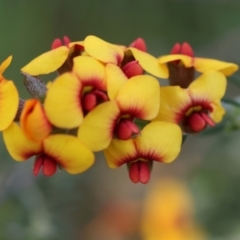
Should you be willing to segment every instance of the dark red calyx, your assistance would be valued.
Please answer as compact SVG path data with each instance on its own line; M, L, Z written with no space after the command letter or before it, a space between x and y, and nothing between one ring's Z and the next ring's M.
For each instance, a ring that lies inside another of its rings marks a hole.
M33 173L36 177L42 167L42 171L45 176L50 176L54 175L57 169L57 162L52 158L44 154L41 154L36 157L33 169Z
M128 119L121 119L117 124L115 128L115 136L119 139L123 140L127 140L139 134L140 132L140 130L137 125L130 120Z
M128 163L128 167L130 180L134 183L138 183L140 182L144 184L148 183L150 179L151 167L151 162L149 161L137 160L139 161L133 162Z

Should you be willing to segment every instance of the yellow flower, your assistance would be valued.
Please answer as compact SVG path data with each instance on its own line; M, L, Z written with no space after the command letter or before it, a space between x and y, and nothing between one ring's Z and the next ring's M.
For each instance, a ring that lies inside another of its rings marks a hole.
M159 109L160 99L160 90L158 81L152 76L143 75L133 77L124 83L117 92L116 97L99 105L86 115L80 127L79 126L78 136L82 142L88 146L93 151L99 151L108 147L113 137L119 138L125 140L130 138L135 135L139 134L139 130L133 121L136 118L146 120L150 120L156 117Z
M150 177L150 172L153 161L168 163L172 162L176 158L180 151L181 147L182 136L181 129L175 124L165 122L155 121L145 126L141 132L141 135L139 135L135 138L124 141L124 140L113 139L110 145L104 152L107 162L109 167L113 168L117 168L126 163L128 166L129 172L129 176L132 182L136 183L140 182L145 184L149 181Z
M0 131L2 131L6 129L13 121L16 115L18 109L19 99L18 92L13 82L4 78L3 74L6 69L10 64L13 56L9 56L0 66L0 94L1 98L0 105Z
M193 201L189 191L187 187L184 183L179 180L173 179L161 179L158 184L157 182L150 191L145 201L143 214L142 219L142 225L141 229L144 240L201 240L206 239L205 235L201 229L197 225L193 217L194 211Z
M219 60L204 58L195 57L193 51L191 47L188 43L184 43L181 45L177 43L173 48L170 55L163 56L159 57L159 63L162 64L170 63L171 64L183 64L186 68L190 68L192 67L197 71L203 73L211 70L218 71L222 73L226 76L230 76L231 75L236 71L238 70L238 65L232 63L220 61Z
M88 169L94 163L94 156L92 152L75 137L73 136L62 134L55 134L51 135L52 127L47 119L43 108L38 100L34 99L26 101L21 117L20 122L21 128L16 123L12 123L7 129L3 131L3 138L9 153L15 161L24 161L36 154L36 158L33 169L34 175L37 175L41 167L42 167L44 175L49 176L53 175L56 171L58 166L65 169L68 173L75 174L80 173Z
M69 129L79 127L82 122L85 115L99 104L108 100L108 97L105 91L106 90L105 69L104 65L95 59L88 56L79 56L74 59L74 64L72 72L69 72L61 75L53 82L47 93L46 98L44 104L45 111L48 118L52 124L58 127L63 128Z
M168 71L167 67L163 64L159 64L157 59L151 55L141 50L146 50L141 46L138 50L136 47L136 43L133 43L133 47L125 47L112 44L105 41L95 36L90 36L85 37L84 44L85 50L87 54L100 61L106 64L112 64L116 65L121 68L126 72L128 72L126 68L131 66L125 66L129 63L136 60L143 69L147 72L157 77L164 78L168 78ZM142 73L137 69L138 74L135 75L139 75ZM134 68L137 67L135 61ZM130 76L133 76L131 72Z
M53 72L57 70L61 73L68 71L71 71L73 63L73 58L79 55L81 55L81 52L84 51L83 41L75 42L70 42L70 40L66 37L64 37L64 45L62 45L60 39L55 39L52 45L52 49L49 51L42 54L34 59L22 68L21 71L33 76L36 76Z
M226 89L226 78L222 73L214 71L210 71L203 74L193 82L191 83L187 89L180 88L179 86L170 86L161 88L161 102L160 109L158 115L154 120L159 120L173 122L181 125L184 131L189 132L199 132L206 128L208 125L213 126L217 123L221 121L225 111L221 105L220 100L224 96Z

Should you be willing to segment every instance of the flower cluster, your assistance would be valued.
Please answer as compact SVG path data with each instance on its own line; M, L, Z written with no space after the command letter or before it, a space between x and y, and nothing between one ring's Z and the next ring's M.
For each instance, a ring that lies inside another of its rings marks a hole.
M82 173L94 164L94 152L103 151L109 167L116 168L127 163L130 180L135 183L145 183L149 181L153 161L168 163L172 162L179 154L181 147L183 133L196 133L205 129L208 125L213 126L222 119L224 111L220 101L226 91L226 77L234 73L239 68L236 64L194 57L193 51L189 44L176 44L169 55L156 58L147 52L146 45L143 39L139 38L128 46L117 45L109 43L95 36L88 36L82 41L72 42L66 37L62 40L56 39L52 44L52 49L34 59L20 70L24 78L24 83L32 98L27 100L19 99L18 93L12 81L7 80L1 75L11 62L11 56L0 65L0 92L1 96L0 113L0 128L3 132L4 141L11 156L18 161L24 161L35 155L35 161L33 169L34 175L38 174L41 168L45 176L52 176L58 168L63 169L72 174ZM57 71L58 75L55 79L45 85L39 76ZM161 87L159 79L169 79L170 86ZM195 71L202 73L195 81Z

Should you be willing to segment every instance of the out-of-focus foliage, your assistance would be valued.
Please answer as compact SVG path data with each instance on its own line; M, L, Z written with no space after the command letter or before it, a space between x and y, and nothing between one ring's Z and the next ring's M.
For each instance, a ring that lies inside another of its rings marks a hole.
M1 139L0 146L0 239L9 240L61 240L65 239L132 240L143 239L140 228L144 200L147 196L149 188L162 176L173 175L184 179L191 191L196 211L194 220L200 224L210 239L234 240L240 238L239 226L240 222L240 188L238 184L240 173L240 160L239 156L240 136L238 117L239 113L238 108L233 108L232 104L226 103L228 111L222 125L217 126L213 131L201 136L188 137L184 143L181 155L174 163L167 165L159 164L154 167L151 182L146 186L132 184L128 179L126 169L111 170L107 168L102 155L99 155L95 166L81 175L70 176L63 172L56 175L52 178L33 177L31 171L33 162L17 163L10 158ZM128 44L138 37L143 37L147 42L149 51L156 56L169 53L170 49L175 42L189 41L198 56L209 57L232 62L240 63L240 2L236 0L161 0L138 1L116 0L95 1L59 0L46 1L26 0L21 1L7 0L0 0L0 61L4 60L8 55L13 54L13 63L4 76L15 81L16 85L22 88L21 97L27 96L27 92L23 87L20 69L30 60L49 49L54 38L67 35L73 40L83 39L87 34L93 34L103 38L110 42ZM230 80L226 98L238 96L240 91L235 82ZM234 77L239 78L238 72Z

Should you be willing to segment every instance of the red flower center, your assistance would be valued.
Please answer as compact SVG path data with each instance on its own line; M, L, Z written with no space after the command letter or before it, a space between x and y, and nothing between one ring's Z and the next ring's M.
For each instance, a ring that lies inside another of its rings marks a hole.
M140 161L142 160L134 162L129 163L128 168L129 166L129 176L132 182L135 183L142 182L140 183L147 184L150 179L151 164L150 161Z

